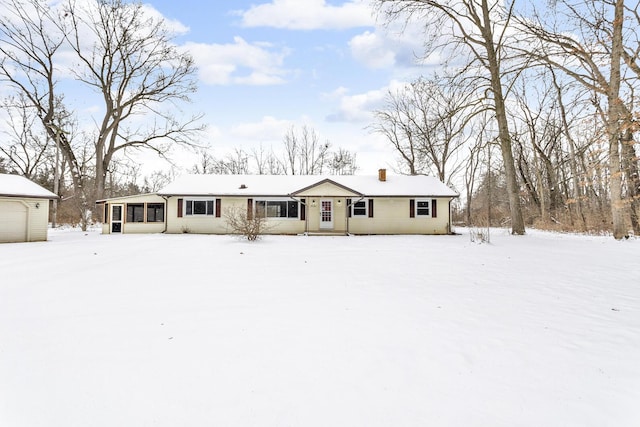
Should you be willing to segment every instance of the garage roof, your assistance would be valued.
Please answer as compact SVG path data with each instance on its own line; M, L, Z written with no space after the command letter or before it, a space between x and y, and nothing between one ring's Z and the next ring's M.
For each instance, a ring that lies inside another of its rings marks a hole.
M50 199L55 199L59 197L52 192L24 177L19 175L0 174L0 196L9 197L39 198Z

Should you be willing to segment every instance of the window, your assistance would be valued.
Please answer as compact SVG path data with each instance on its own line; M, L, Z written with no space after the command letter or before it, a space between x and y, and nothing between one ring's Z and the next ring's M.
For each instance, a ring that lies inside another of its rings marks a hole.
M374 198L369 199L360 199L353 201L350 199L346 199L349 207L348 214L349 217L363 217L374 218Z
M365 216L365 218L368 214L367 209L367 204L366 200L359 200L361 201L357 201L352 204L352 216L356 217L359 216Z
M147 217L146 222L164 222L164 204L160 203L148 203L147 206Z
M416 202L416 216L431 216L430 213L430 201L426 199L417 199Z
M126 215L126 222L144 222L144 206L141 202L140 204L127 204Z
M203 200L205 199L198 200L194 200L187 199L185 202L185 215L190 216L211 215L212 217L215 213L214 206L214 200Z
M256 216L262 216L268 218L291 218L298 219L299 208L299 204L297 201L285 200L255 200L255 211Z

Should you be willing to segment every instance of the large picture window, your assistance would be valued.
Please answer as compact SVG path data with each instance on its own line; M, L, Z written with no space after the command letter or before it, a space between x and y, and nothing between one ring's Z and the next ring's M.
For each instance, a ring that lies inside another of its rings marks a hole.
M140 203L141 204L127 204L126 213L126 222L144 222L144 204Z
M199 200L195 200L187 199L185 202L185 215L189 216L210 215L215 215L214 204L214 200L207 200L203 199Z
M299 204L297 201L285 200L255 200L255 212L256 216L260 216L268 218L289 218L298 219L299 215Z

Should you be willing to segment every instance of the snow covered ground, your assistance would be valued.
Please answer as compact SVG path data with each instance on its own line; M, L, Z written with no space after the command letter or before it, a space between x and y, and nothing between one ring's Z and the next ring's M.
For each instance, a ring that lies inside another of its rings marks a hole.
M609 237L564 235L532 231L522 238L494 229L491 244L471 243L468 235L453 236L267 237L253 244L230 236L178 235L100 235L97 231L53 230L49 242L0 245L0 427L227 426L465 426L577 426L640 426L640 240L616 241Z

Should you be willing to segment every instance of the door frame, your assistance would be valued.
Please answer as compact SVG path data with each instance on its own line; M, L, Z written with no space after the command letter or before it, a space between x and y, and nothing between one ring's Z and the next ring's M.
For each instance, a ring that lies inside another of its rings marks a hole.
M334 200L330 198L322 198L319 202L320 208L319 212L320 218L319 228L322 230L330 230L334 229L334 221L335 217L334 212ZM329 221L324 220L325 216L324 215L325 213L329 213L330 217ZM324 209L325 205L329 207L329 211Z
M110 208L110 217L109 226L110 234L120 234L123 232L123 228L124 220L123 221L124 213L124 204L111 204L109 210ZM114 208L120 207L120 220L114 220ZM114 230L115 227L118 230Z

